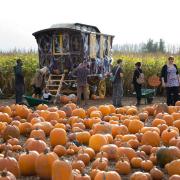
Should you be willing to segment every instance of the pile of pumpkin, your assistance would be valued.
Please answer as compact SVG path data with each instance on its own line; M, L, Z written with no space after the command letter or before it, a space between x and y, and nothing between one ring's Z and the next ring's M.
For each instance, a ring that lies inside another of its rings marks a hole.
M175 106L168 106L165 104L157 104L146 107L139 112L135 106L128 106L116 108L112 105L91 106L87 110L78 107L73 103L68 103L59 109L56 107L49 107L44 104L38 105L34 111L23 105L0 106L0 133L1 137L0 152L0 180L13 180L27 176L40 177L41 179L64 180L118 180L122 179L139 180L162 179L167 176L171 180L180 179L180 138L179 134L180 126L180 101L178 101Z

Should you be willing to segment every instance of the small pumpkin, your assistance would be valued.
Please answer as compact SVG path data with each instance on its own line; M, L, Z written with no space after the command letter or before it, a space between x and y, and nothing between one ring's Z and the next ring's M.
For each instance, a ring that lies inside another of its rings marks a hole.
M0 180L16 180L16 177L14 176L15 175L8 171L4 170L3 170L4 171L0 171Z

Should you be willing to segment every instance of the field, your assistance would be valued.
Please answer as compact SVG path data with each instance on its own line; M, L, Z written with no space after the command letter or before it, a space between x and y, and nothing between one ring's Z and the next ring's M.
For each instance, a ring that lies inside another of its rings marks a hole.
M27 94L31 93L32 89L30 85L30 83L35 72L38 67L38 56L36 53L30 52L28 53L18 53L0 54L0 88L4 90L5 89L6 90L6 94L7 96L11 96L13 95L14 87L14 80L13 67L17 58L21 58L23 60L24 64L25 79L26 85L26 92ZM168 55L160 54L126 54L114 53L113 56L113 60L114 58L113 64L118 58L122 58L124 60L123 63L124 77L125 81L124 82L124 86L125 94L129 94L127 93L132 90L131 87L131 83L132 75L134 68L134 64L139 61L142 62L142 68L146 78L147 80L149 76L154 75L160 75L160 72L163 65L166 62ZM176 63L180 68L180 56L175 56ZM145 84L146 87L149 84Z

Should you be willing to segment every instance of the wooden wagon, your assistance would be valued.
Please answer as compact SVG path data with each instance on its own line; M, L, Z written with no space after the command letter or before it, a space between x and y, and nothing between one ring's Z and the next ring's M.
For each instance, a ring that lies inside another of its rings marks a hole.
M51 93L55 95L60 93L67 94L76 93L76 80L71 75L71 73L82 61L87 60L90 68L90 74L88 78L89 85L89 89L91 93L96 93L100 96L105 96L106 92L106 85L105 81L106 77L110 70L111 54L112 44L114 36L101 33L97 27L78 23L72 24L58 24L54 25L47 29L41 30L34 33L33 34L37 40L39 57L39 62L40 68L47 66L50 70L50 74L46 82L46 85L49 89Z

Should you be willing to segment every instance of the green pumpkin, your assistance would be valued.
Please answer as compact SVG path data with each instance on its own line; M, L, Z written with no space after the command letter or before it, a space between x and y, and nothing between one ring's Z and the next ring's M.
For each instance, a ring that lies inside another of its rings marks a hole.
M156 155L157 159L157 162L160 167L163 167L168 163L172 161L180 158L180 151L177 147L173 146L169 147L160 147L157 151Z

